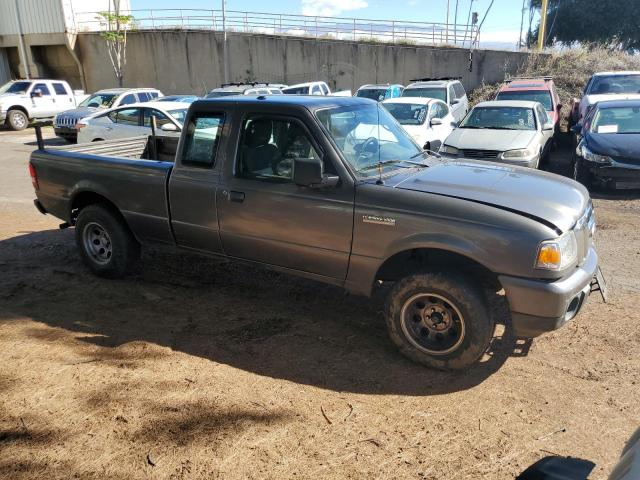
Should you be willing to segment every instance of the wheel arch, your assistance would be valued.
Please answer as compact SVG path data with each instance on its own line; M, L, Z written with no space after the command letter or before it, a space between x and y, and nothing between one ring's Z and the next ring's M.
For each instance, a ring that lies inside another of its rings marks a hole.
M487 286L498 291L502 288L497 274L482 262L470 255L468 251L461 251L442 245L424 245L401 249L387 257L379 266L375 272L373 288L379 282L396 281L410 274L426 271L456 271L471 275Z

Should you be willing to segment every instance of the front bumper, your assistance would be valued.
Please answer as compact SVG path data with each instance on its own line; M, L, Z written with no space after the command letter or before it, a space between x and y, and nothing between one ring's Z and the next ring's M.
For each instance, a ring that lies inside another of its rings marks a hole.
M62 126L54 126L54 131L57 136L60 137L67 139L77 139L77 131L75 128Z
M500 275L499 279L504 289L510 306L513 330L516 336L529 337L534 337L549 331L556 330L572 319L578 314L590 293L592 280L596 273L598 266L598 258L595 250L591 247L583 264L568 277L554 282L550 282Z
M640 188L640 158L636 163L632 163L616 160L606 163L600 163L585 161L585 164L595 179L613 188L622 189L636 189Z

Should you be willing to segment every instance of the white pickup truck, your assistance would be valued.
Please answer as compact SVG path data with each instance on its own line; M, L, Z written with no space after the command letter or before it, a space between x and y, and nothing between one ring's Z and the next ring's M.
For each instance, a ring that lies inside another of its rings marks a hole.
M4 123L13 130L24 130L32 120L44 120L53 118L58 113L75 107L88 96L82 91L73 91L66 81L56 80L35 79L33 80L19 80L11 81L0 87L0 124Z

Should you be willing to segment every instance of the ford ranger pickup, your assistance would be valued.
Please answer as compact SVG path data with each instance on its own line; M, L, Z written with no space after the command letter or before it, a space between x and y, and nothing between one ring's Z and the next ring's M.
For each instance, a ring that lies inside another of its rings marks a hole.
M487 304L488 295L503 290L509 305L515 335L531 337L559 328L577 315L587 299L594 277L601 281L593 238L595 229L594 210L587 190L575 181L548 173L514 166L468 160L446 160L422 150L383 107L370 99L323 96L289 96L227 97L196 101L190 106L178 145L159 145L155 136L51 148L41 147L32 154L29 166L40 212L54 215L75 228L77 247L84 262L96 275L113 278L128 274L139 258L141 245L164 244L208 255L221 256L340 286L352 293L369 296L379 287L388 285L385 316L391 339L403 354L422 364L439 369L463 369L477 362L494 338L494 321Z

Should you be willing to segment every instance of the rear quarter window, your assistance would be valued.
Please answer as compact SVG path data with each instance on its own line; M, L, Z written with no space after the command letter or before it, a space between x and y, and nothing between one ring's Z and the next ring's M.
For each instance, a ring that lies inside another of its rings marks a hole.
M465 90L461 83L458 82L453 84L456 97L457 98L463 98L466 94Z
M68 93L64 85L64 84L55 82L57 83L55 83L52 84L56 95L68 95Z

